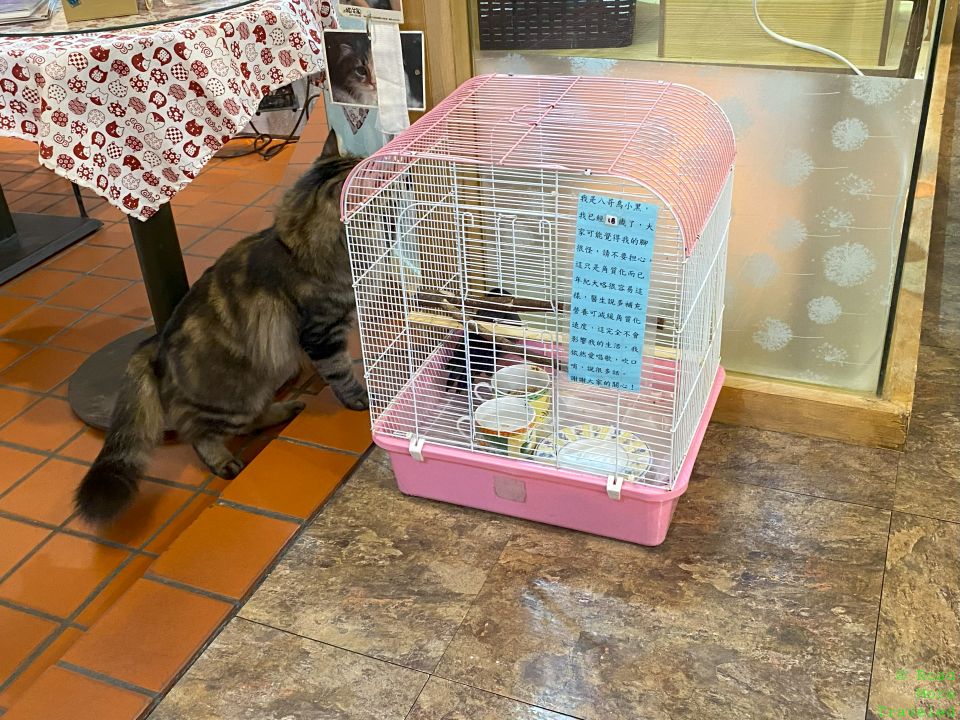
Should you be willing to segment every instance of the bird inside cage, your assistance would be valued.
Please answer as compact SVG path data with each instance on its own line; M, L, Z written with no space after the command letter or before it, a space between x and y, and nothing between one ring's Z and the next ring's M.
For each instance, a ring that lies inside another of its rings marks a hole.
M420 303L425 308L458 319L467 318L465 332L458 336L444 367L447 391L458 393L465 393L469 385L488 378L510 357L518 357L547 366L554 364L554 360L523 341L497 332L498 326L524 327L519 312L556 312L562 307L550 302L515 297L498 288L478 296L468 296L461 302L449 295L425 292L419 294Z

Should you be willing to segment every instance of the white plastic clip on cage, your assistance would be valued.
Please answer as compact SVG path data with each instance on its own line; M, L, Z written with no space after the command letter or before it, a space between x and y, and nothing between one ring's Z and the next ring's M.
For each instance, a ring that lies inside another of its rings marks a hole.
M377 153L360 163L345 185L342 206L350 250L375 441L389 452L401 491L646 544L662 543L679 495L683 493L724 376L719 357L725 263L735 149L733 132L722 110L703 93L677 84L605 78L492 75L474 78Z

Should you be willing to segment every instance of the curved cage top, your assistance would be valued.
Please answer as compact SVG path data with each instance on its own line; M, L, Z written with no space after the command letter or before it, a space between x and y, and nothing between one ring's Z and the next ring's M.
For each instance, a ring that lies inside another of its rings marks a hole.
M348 179L341 201L345 221L371 197L420 159L493 167L518 168L615 178L645 187L676 215L688 255L698 239L734 164L735 141L731 125L720 107L705 94L686 86L668 82L598 77L528 76L498 74L474 77L383 148L359 164Z

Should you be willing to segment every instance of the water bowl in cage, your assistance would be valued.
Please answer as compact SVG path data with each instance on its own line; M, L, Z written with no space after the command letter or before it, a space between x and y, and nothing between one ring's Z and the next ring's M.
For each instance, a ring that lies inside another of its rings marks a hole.
M620 475L639 479L649 470L652 461L649 446L637 436L630 432L596 424L584 424L561 429L556 438L548 437L539 444L535 453L535 457L557 461L559 468L609 475Z

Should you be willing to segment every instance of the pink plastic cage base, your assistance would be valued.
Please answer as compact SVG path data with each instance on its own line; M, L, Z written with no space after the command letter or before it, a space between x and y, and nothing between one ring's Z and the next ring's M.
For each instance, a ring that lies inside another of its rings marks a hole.
M707 403L673 488L666 490L624 481L618 501L608 496L606 479L600 476L426 442L420 450L421 460L412 457L409 439L397 436L391 429L397 426L389 408L376 422L373 435L374 442L389 454L400 491L406 494L494 512L643 545L654 546L663 543L679 497L684 493L725 376L723 367L718 368ZM438 354L400 395L395 402L408 402L420 383L437 381L430 369L443 354Z

